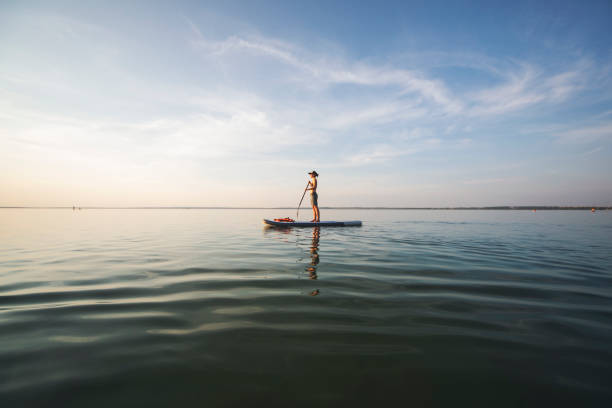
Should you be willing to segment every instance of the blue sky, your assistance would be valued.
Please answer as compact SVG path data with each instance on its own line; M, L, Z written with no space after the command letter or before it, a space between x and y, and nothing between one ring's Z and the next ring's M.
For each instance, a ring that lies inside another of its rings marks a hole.
M315 168L320 174L320 205L333 206L612 205L612 7L609 2L299 2L246 1L242 2L43 2L7 1L0 3L0 205L164 205L295 206L306 183L306 173Z

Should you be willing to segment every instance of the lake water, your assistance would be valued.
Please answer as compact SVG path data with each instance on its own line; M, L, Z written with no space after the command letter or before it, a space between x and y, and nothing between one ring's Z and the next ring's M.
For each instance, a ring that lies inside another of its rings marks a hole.
M417 406L609 406L612 390L612 212L552 211L322 210L322 219L363 220L363 227L329 228L266 229L260 219L295 215L291 210L121 210L0 209L0 407L34 406L91 407L134 406Z

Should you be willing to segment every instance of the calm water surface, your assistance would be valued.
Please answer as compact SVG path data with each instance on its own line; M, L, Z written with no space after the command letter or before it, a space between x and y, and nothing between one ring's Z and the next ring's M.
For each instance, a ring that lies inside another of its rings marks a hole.
M288 210L68 210L0 209L0 406L374 406L607 406L612 396L612 212L573 211L465 211L323 210L323 219L364 220L363 227L279 230L263 228L261 218L294 215Z

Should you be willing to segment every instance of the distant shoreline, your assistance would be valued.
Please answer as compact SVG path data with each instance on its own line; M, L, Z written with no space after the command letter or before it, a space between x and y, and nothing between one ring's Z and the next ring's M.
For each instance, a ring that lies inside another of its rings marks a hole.
M611 210L612 206L490 206L488 207L321 207L321 209L348 210L526 210L530 211L537 210ZM250 209L273 210L295 210L297 207L231 207L213 206L209 207L199 206L138 206L130 207L110 206L106 207L102 206L88 206L86 207L76 207L75 210L96 209L113 209L130 210L135 209L145 210L156 209L192 209L196 210L203 209L218 209L241 210ZM0 206L0 209L73 209L73 207L59 206ZM302 207L303 210L309 207Z

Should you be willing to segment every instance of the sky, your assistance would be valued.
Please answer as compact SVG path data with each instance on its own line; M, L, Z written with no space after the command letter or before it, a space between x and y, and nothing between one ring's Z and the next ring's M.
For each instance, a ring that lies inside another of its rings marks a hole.
M0 1L0 206L296 206L307 183L307 172L318 171L320 206L437 207L515 205L612 205L612 2L587 1L443 1L166 1Z

